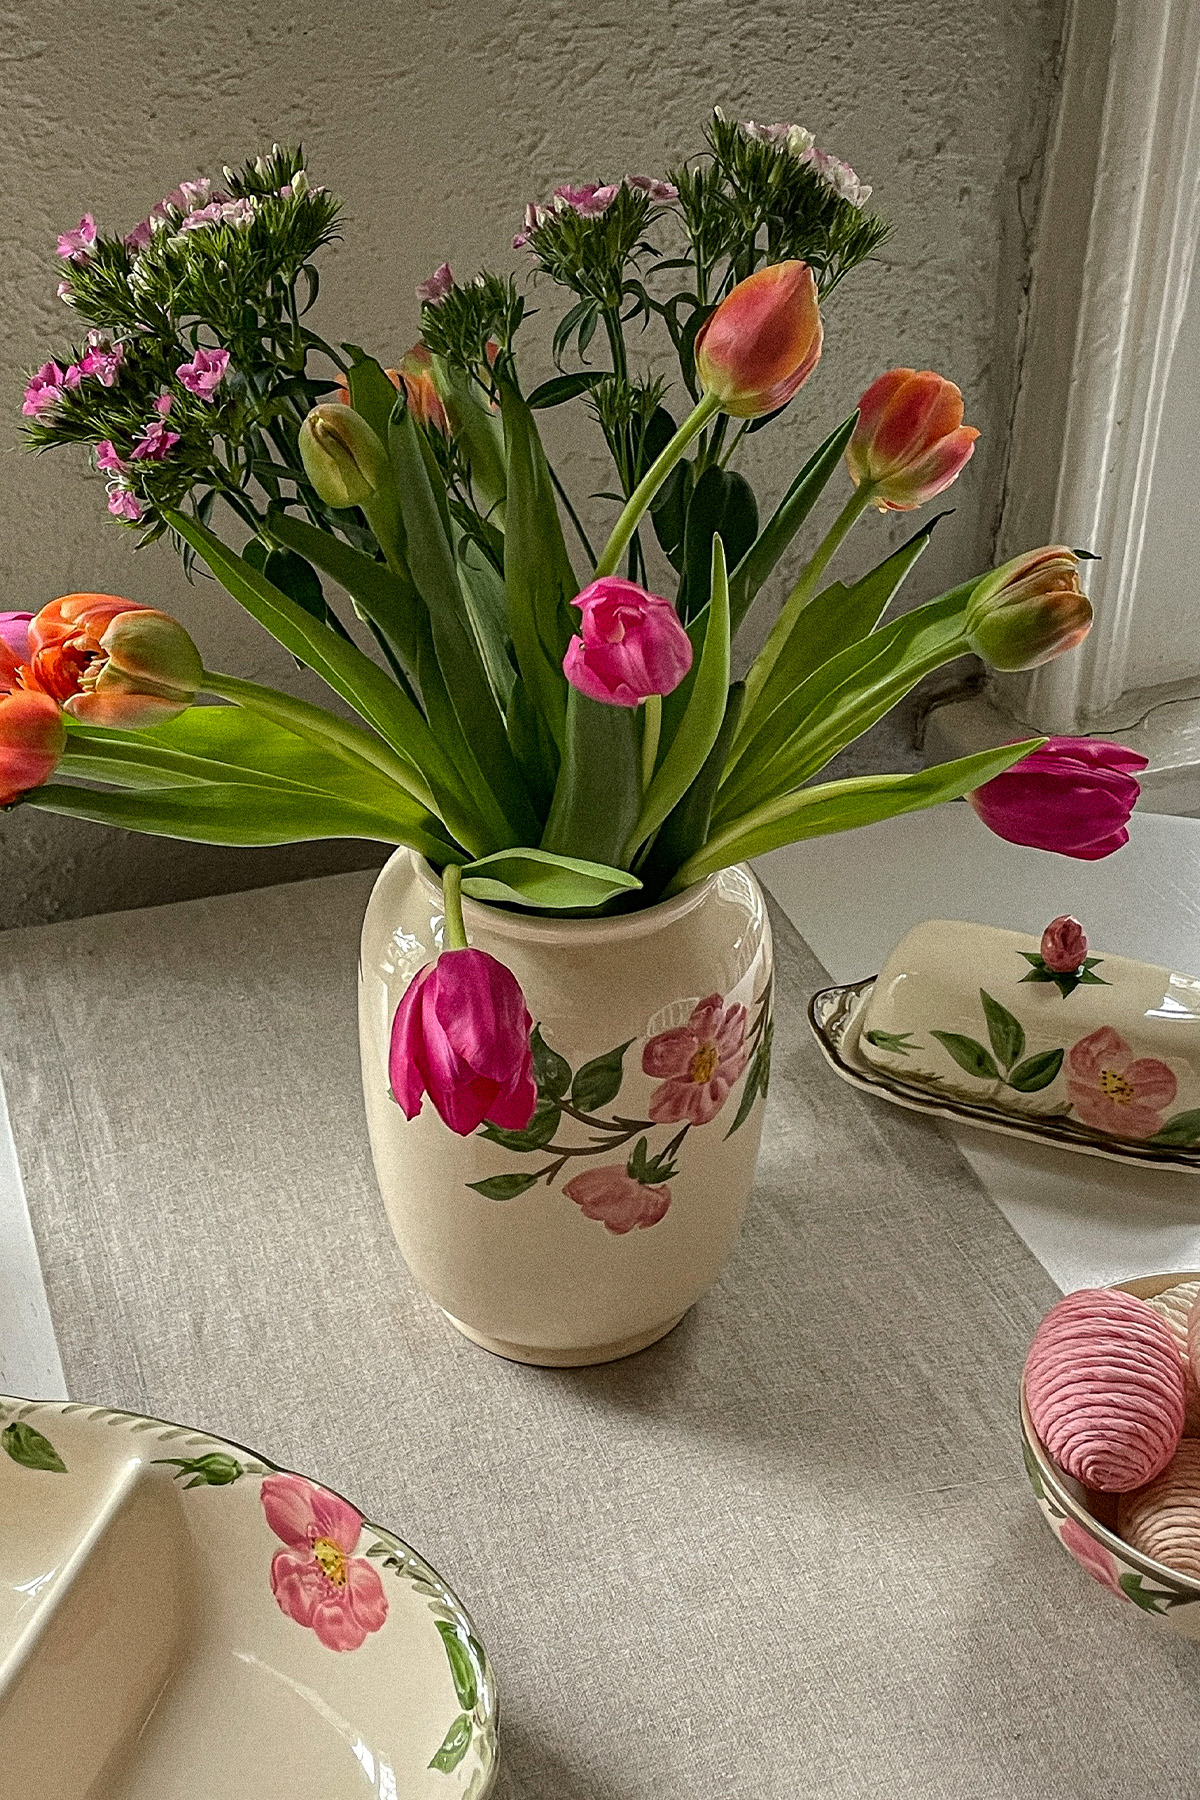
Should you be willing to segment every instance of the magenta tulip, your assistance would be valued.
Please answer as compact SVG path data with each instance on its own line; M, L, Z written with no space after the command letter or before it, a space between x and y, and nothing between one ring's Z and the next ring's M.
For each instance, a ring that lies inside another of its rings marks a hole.
M1052 737L1040 748L967 796L980 818L995 833L1006 840L1083 860L1100 860L1128 842L1127 823L1141 792L1135 775L1146 768L1148 759L1120 744L1097 739Z
M693 658L692 644L671 602L621 578L610 576L593 581L571 602L582 612L581 633L571 639L562 668L569 683L586 696L606 704L634 708L650 696L670 694L688 674Z
M1054 973L1072 974L1081 969L1087 954L1088 940L1080 922L1071 915L1061 915L1051 922L1043 932L1040 944L1040 953L1045 966Z
M446 1125L460 1136L470 1136L485 1121L515 1131L529 1126L537 1101L529 1039L532 1023L519 983L509 969L482 950L467 948L448 950L414 977L396 1011L390 1040L389 1075L392 1094L409 1120L417 1116L426 1093Z

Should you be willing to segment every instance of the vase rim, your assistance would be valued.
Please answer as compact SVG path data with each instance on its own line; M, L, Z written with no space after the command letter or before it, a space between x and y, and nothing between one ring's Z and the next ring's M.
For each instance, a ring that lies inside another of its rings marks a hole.
M464 923L470 928L472 922L509 939L569 944L584 938L592 943L626 941L644 936L672 923L701 905L729 870L718 870L681 893L630 913L591 918L577 916L558 918L543 914L523 912L463 896ZM390 862L407 855L415 873L432 898L442 899L442 883L427 858L401 845ZM733 866L754 883L754 876L745 863Z

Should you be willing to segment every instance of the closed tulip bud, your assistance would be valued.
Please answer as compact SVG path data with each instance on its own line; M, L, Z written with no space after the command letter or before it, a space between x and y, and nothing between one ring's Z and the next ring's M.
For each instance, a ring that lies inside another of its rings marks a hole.
M432 427L445 436L450 436L450 427L446 409L435 382L431 353L423 343L417 343L400 359L399 374L403 382L409 409L418 425Z
M739 283L718 306L696 336L696 372L702 388L720 402L720 410L737 418L753 418L774 412L789 402L815 367L821 353L822 329L812 269L802 261L792 260L766 266Z
M54 601L33 618L28 629L29 663L22 673L23 684L50 696L81 723L134 731L170 721L193 704L204 676L200 655L186 630L170 616L115 596L79 593Z
M866 390L859 403L859 420L846 452L846 462L856 487L870 483L872 503L880 510L912 510L948 488L971 457L979 431L963 425L963 397L957 386L934 372L899 368L884 373Z
M49 777L64 751L66 743L66 730L59 707L52 697L35 691L19 691L0 696L0 806L9 806L21 795L40 785Z
M426 1093L446 1125L460 1136L471 1136L485 1120L516 1132L528 1126L537 1102L529 1039L532 1023L519 982L509 969L482 950L465 948L447 950L413 978L394 1016L390 1042L389 1071L391 1093L409 1120L419 1113Z
M315 491L326 504L339 510L367 504L390 479L390 467L385 447L365 418L351 407L336 403L323 403L313 408L301 426L298 439L302 463Z
M992 667L1006 672L1033 669L1081 643L1092 626L1092 607L1079 585L1077 556L1065 546L1050 546L1016 557L979 581L967 606L965 629L970 648Z
M1141 792L1136 776L1147 766L1147 758L1115 742L1085 738L1054 737L966 797L985 825L1004 840L1083 860L1101 860L1128 842L1127 823Z

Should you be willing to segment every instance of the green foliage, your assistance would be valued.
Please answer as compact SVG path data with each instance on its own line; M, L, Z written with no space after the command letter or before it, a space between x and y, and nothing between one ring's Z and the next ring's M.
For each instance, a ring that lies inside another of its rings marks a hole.
M540 849L525 848L502 851L464 866L461 889L466 896L508 906L528 907L547 911L580 912L597 909L620 895L636 891L642 883L625 870Z

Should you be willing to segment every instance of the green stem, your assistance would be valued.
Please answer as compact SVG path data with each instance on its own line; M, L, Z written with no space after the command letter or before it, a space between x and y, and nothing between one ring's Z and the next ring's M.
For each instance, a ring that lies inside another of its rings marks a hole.
M595 563L595 553L581 521L565 487L552 467L547 463L551 481L566 511L589 562Z
M459 950L469 948L462 911L461 890L462 871L458 864L447 864L442 877L444 904L443 949Z
M697 434L720 408L719 398L706 392L634 490L617 521L595 568L596 578L613 574L626 547L656 493Z
M749 430L753 421L747 420L742 425L736 434L728 449L720 459L720 467L723 469L727 468L743 438Z
M650 695L645 700L643 710L643 729L641 755L642 792L644 796L650 785L654 774L660 738L662 717L662 696Z
M874 485L864 482L851 494L789 595L763 647L746 677L746 690L738 737L744 735L754 705L776 664L801 612L815 593L819 580L833 556L861 514L872 501Z
M359 764L364 764L388 778L435 816L440 818L431 791L415 768L379 739L326 710L273 689L226 674L205 670L202 683L203 690L269 719L302 736L321 741Z

